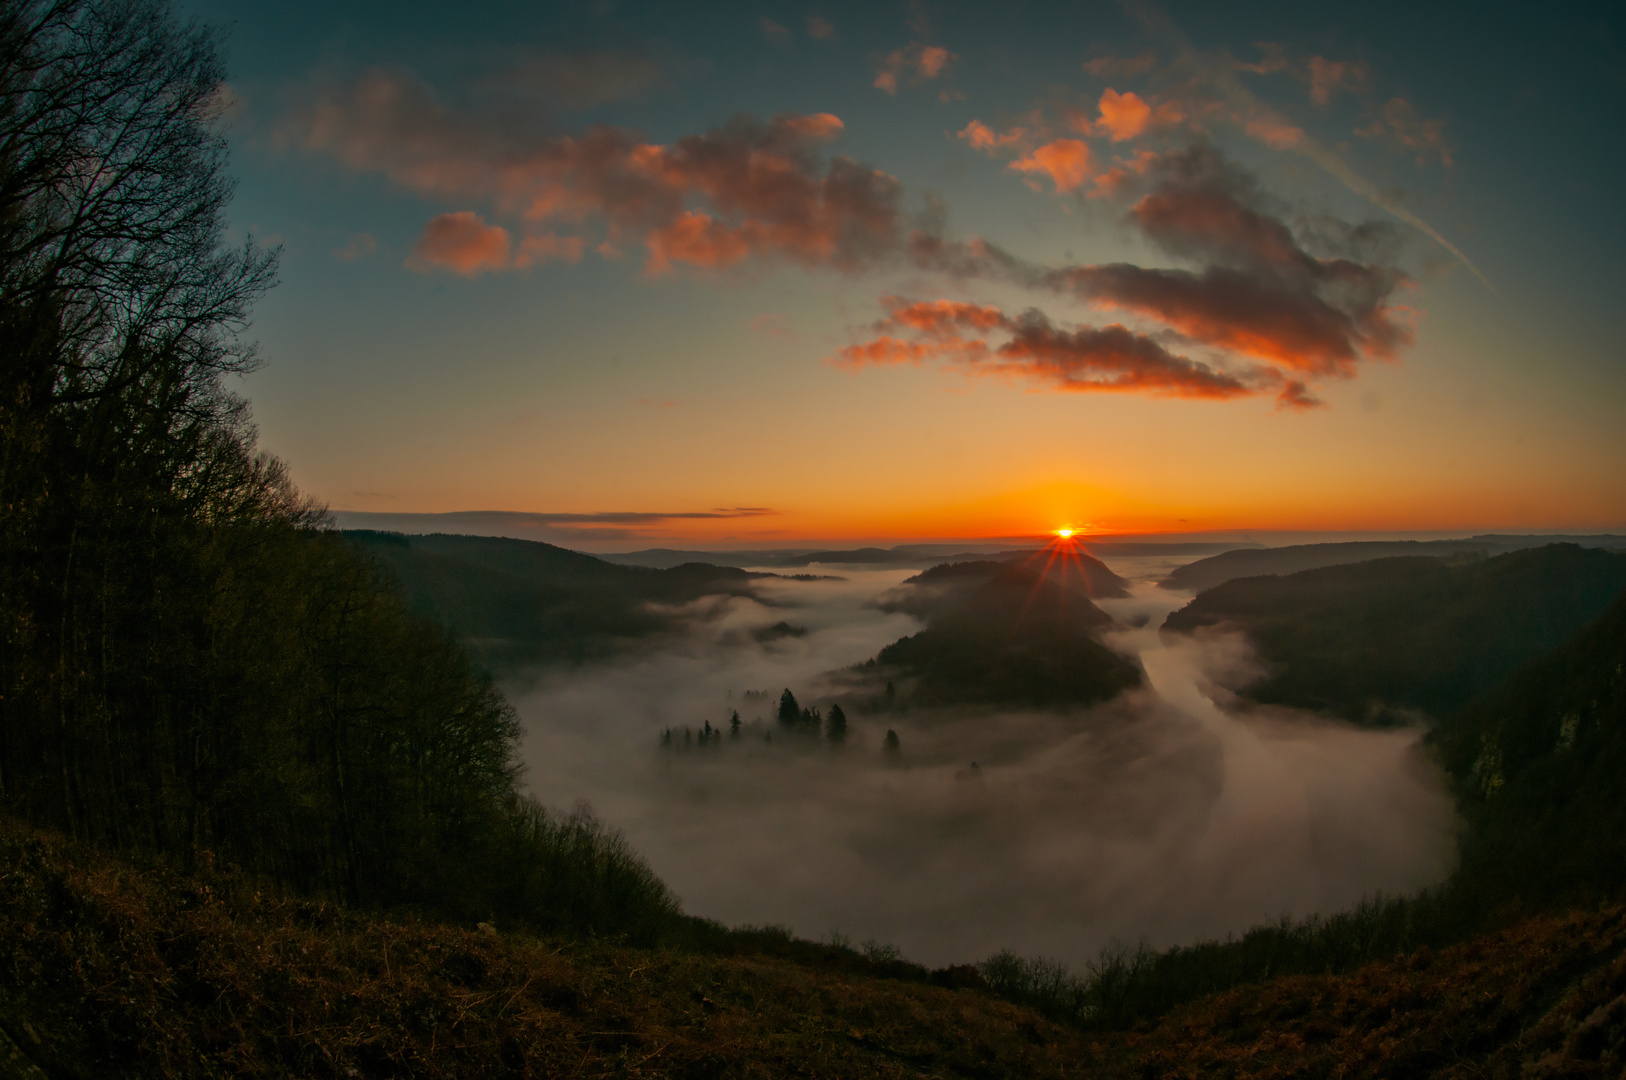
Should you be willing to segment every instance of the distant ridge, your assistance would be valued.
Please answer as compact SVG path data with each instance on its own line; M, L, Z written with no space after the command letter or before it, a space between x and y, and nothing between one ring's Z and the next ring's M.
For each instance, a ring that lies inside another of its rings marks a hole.
M1030 547L956 551L952 545L898 545L888 548L872 547L823 550L805 548L740 550L729 552L659 548L598 556L606 561L623 565L664 568L690 562L703 562L719 566L748 567L804 567L818 563L830 565L866 565L928 568L939 564L992 559L1002 561L1025 558L1045 548L1037 542ZM1210 554L1260 547L1252 542L1082 542L1079 548L1095 556L1176 555Z
M1264 575L1234 579L1205 591L1166 619L1164 630L1190 633L1213 627L1244 630L1258 648L1262 674L1240 692L1256 701L1308 709L1375 726L1450 716L1531 659L1559 645L1604 611L1626 588L1626 553L1558 544L1512 551L1485 559L1389 558L1319 567L1288 575Z
M1475 555L1484 557L1556 543L1569 543L1588 548L1626 547L1626 536L1603 534L1585 536L1485 534L1462 540L1402 541L1362 541L1310 544L1228 551L1178 567L1159 585L1166 589L1200 592L1236 578L1288 574L1324 567L1401 556L1432 556Z

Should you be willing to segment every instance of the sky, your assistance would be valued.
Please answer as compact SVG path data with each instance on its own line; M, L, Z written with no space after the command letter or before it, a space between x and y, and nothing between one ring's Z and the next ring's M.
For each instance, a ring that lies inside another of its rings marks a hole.
M219 28L231 78L222 122L232 148L232 235L282 247L280 283L259 305L253 330L265 366L243 381L265 448L286 460L300 486L335 510L403 515L496 510L533 515L538 538L586 549L1031 535L1068 525L1088 533L1626 531L1626 305L1621 305L1626 19L1618 7L1550 4L1539 19L1485 8L1467 20L1444 5L960 4L401 3L193 0L177 10Z

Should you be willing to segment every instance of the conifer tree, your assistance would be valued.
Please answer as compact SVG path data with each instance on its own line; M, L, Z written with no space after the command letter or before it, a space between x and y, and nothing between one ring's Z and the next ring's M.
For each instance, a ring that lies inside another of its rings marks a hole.
M781 695L777 715L778 722L784 727L794 730L800 722L802 713L798 702L790 689L786 688Z
M833 744L838 746L845 743L848 733L848 722L844 711L839 704L834 704L831 708L827 724L827 738Z

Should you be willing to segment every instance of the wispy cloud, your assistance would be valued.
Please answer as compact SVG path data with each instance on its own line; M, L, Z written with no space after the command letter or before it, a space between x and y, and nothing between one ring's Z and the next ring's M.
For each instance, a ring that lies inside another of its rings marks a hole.
M340 528L367 529L413 533L442 533L572 541L636 539L648 536L660 526L676 522L759 518L777 515L778 511L765 507L726 507L697 511L658 512L632 511L582 513L540 513L497 511L462 511L443 513L404 513L340 510L331 513Z
M897 297L885 297L888 315L873 326L876 338L839 349L831 363L847 368L942 362L978 376L1012 377L1048 391L1140 393L1171 397L1226 399L1276 393L1281 404L1297 408L1315 404L1302 383L1284 379L1272 370L1255 367L1234 374L1174 353L1153 339L1120 325L1061 327L1035 309L1013 318L998 307L946 300L913 302Z
M898 248L901 186L895 178L840 155L825 159L820 149L843 130L842 122L832 114L784 115L765 122L742 116L726 126L657 145L623 129L601 125L566 134L538 137L529 126L502 122L499 116L449 107L411 75L374 69L349 86L328 86L285 119L279 134L282 145L329 157L353 171L381 173L400 186L439 199L484 202L513 225L489 225L470 209L433 222L421 245L420 261L466 273L522 266L528 239L558 251L576 251L576 244L555 232L570 228L582 245L641 240L648 251L645 270L658 275L680 264L719 269L753 256L852 271ZM504 263L497 228L508 236L513 255ZM596 225L602 237L583 237L582 231Z
M946 73L959 57L944 47L924 44L917 41L904 48L894 50L882 58L872 85L890 94L897 94L901 79L916 84L931 81Z

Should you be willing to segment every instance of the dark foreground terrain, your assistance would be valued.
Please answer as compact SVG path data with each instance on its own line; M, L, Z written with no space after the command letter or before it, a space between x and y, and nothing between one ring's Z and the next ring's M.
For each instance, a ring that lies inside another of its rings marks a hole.
M0 1077L786 1077L1167 1077L1406 1076L1477 1077L1618 1076L1626 1058L1626 910L1618 906L1532 917L1454 947L1414 950L1345 974L1284 977L1204 997L1128 1030L1094 1031L1055 1021L985 990L973 968L933 972L766 932L734 935L725 947L643 950L606 940L542 938L363 913L311 899L294 899L217 868L186 875L117 860L7 820L0 830Z

